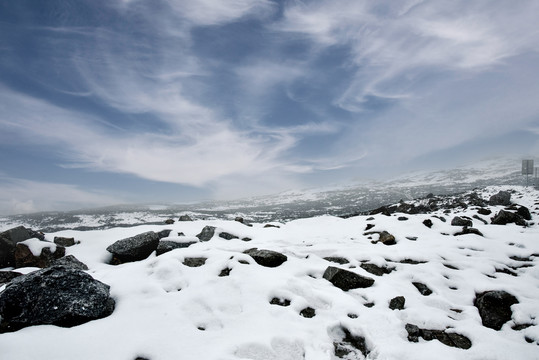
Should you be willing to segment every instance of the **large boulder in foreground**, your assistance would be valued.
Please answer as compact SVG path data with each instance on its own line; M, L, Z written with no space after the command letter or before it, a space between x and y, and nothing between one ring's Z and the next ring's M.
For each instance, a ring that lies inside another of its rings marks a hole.
M130 262L139 261L147 258L151 253L157 249L159 242L159 235L153 231L149 231L135 236L116 241L116 242L109 246L106 250L112 253L113 257L110 263L114 265Z
M253 248L248 250L244 251L244 253L252 257L255 261L257 263L262 266L269 267L275 267L279 266L287 260L287 256L276 251Z
M12 332L32 325L55 325L63 327L70 327L82 324L92 320L103 318L112 314L116 303L109 295L109 286L94 279L88 274L82 271L71 269L61 266L55 266L41 270L13 279L0 295L0 333Z
M488 291L477 295L474 304L478 309L481 318L483 326L496 330L500 330L505 323L511 319L512 315L511 306L518 303L516 297L511 294L504 291Z
M22 226L19 226L0 233L0 268L15 267L15 258L14 254L17 243L24 241L33 237L31 231Z
M330 266L324 271L323 278L331 282L335 286L339 288L344 291L347 291L351 289L362 288L366 288L371 286L374 284L375 280L371 278L362 276L353 272L339 268Z

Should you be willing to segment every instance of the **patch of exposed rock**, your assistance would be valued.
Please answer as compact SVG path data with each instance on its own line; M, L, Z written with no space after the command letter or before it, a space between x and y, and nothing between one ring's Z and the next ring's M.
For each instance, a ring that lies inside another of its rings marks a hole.
M287 256L276 251L253 248L248 250L244 251L244 253L250 256L254 259L257 264L267 267L275 267L279 266L287 260Z
M362 276L353 272L336 267L330 266L324 271L323 278L331 282L334 286L339 288L344 291L359 288L366 288L371 286L374 284L375 280L371 278Z
M139 261L147 258L151 253L157 249L159 242L159 235L152 231L151 231L117 241L105 249L113 255L112 259L110 263L114 265L117 265L129 262Z
M504 291L488 291L476 295L474 302L474 305L478 308L479 314L482 320L482 324L486 327L496 330L500 330L505 323L511 319L512 315L511 306L518 303L516 297L511 294Z

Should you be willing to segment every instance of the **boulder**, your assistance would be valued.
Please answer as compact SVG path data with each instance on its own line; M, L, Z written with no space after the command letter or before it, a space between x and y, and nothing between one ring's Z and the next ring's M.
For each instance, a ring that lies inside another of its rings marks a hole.
M172 219L167 219L166 221L165 219L165 224L169 225L174 224L175 221Z
M160 240L158 246L156 250L156 255L158 256L173 250L182 248L186 248L192 245L193 244L198 243L195 241L181 242L164 240Z
M76 243L74 238L72 237L61 237L55 236L54 239L54 243L61 246L65 247L69 247L75 245Z
M473 224L472 220L458 216L456 216L452 219L451 224L453 226L472 227L473 225Z
M39 240L35 238L17 243L14 254L15 258L15 268L28 267L34 267L45 268L51 266L53 261L62 257L65 255L65 248L56 244Z
M82 271L71 269L61 266L55 266L19 277L13 280L0 295L0 333L11 332L33 325L55 325L63 327L71 327L85 323L92 320L103 318L110 315L114 311L115 302L109 295L109 286L94 279L88 274Z
M370 273L377 276L382 276L382 275L391 273L396 268L385 267L381 267L374 264L366 263L362 263L360 266L361 268Z
M244 253L250 256L254 259L256 263L262 266L269 267L278 267L287 260L287 256L275 251L253 248L248 250L244 251Z
M164 238L169 237L171 232L173 231L169 229L164 229L166 230L159 231L157 234L159 238L160 239Z
M231 234L227 232L221 232L220 234L219 232L219 237L220 237L226 240L239 239L239 237L235 235Z
M491 196L489 200L489 205L501 205L506 206L511 205L511 195L509 192L505 191L500 191L496 194Z
M505 323L511 319L512 315L511 306L518 303L516 297L511 294L504 291L488 291L476 295L474 302L474 305L478 308L479 314L482 320L482 324L486 327L496 330L500 330Z
M324 271L323 278L331 282L335 286L339 288L344 291L347 291L351 289L362 288L366 288L371 286L374 284L375 280L371 278L362 276L353 272L339 268L330 266Z
M153 231L149 231L135 236L116 241L105 250L109 251L113 256L111 262L112 265L118 265L124 263L138 261L142 260L148 257L152 252L156 250L159 243L159 235Z
M403 310L404 308L405 302L405 298L402 296L398 296L390 300L389 304L389 308L392 310Z
M182 215L180 216L178 221L192 221L191 217L188 215Z
M58 265L66 267L71 269L82 270L88 270L88 266L79 260L74 256L73 255L69 255L56 259L51 262L51 266L55 266Z
M521 216L523 219L528 220L528 221L532 219L531 216L531 214L528 208L524 206L520 206L517 211L517 214Z
M199 238L200 241L205 242L211 240L215 233L215 229L217 229L213 226L205 226L202 230L196 237Z
M14 254L17 243L24 241L33 237L31 231L22 226L19 226L0 233L0 268L15 267L15 258Z
M479 208L477 211L478 214L483 215L489 215L493 212L489 209L485 208Z
M430 228L434 225L433 224L432 220L428 219L425 219L423 222L423 223L426 227Z
M395 245L396 243L395 237L393 235L386 231L382 231L380 234L378 241L379 242L383 243L385 245Z
M505 225L509 223L514 223L521 226L526 226L527 224L523 217L519 214L504 210L500 210L491 220L491 224L501 225Z

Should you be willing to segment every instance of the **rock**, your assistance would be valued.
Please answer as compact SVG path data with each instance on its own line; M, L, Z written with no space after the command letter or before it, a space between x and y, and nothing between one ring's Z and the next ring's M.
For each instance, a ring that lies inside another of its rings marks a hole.
M163 254L173 250L182 248L186 248L194 244L198 242L194 241L186 242L181 242L164 240L160 240L157 247L156 251L156 255L159 256Z
M324 257L323 259L327 261L332 262L343 265L349 263L349 260L345 259L347 258L339 257Z
M0 271L0 286L11 281L15 278L24 275L20 273L12 271Z
M469 234L473 234L481 236L483 236L483 235L478 229L470 227L466 227L466 225L462 230L462 231L455 233L454 236L457 236Z
M316 316L316 310L310 307L306 307L300 311L300 315L306 318L312 318L315 316Z
M113 255L111 262L112 265L116 265L129 262L139 261L148 257L152 252L156 250L159 243L159 235L153 231L149 231L138 235L117 241L105 249Z
M488 215L489 215L493 212L489 209L483 208L479 208L477 211L478 214L487 216Z
M523 219L528 220L528 221L532 219L531 216L531 214L528 208L524 206L520 206L517 211L517 214L521 216Z
M74 256L73 255L69 255L56 259L51 262L51 266L56 266L58 265L63 266L67 268L78 270L87 270L89 269L86 264L83 263Z
M165 224L169 225L170 224L174 224L175 221L172 219L167 219L166 221L165 219Z
M360 265L361 268L370 273L374 275L380 276L391 273L396 268L380 267L374 264L366 263L364 263Z
M253 241L252 240L252 238L248 237L243 237L241 240L245 242Z
M412 284L414 285L423 296L427 296L431 294L432 294L432 290L428 288L425 284L418 282L413 282Z
M373 215L380 214L387 216L391 216L391 212L386 205L381 207L376 209L369 212L369 215Z
M244 221L243 217L238 217L240 216L236 217L235 216L235 221L242 223L244 222Z
M498 193L490 197L489 201L489 205L493 205L493 206L497 205L501 205L506 206L511 205L511 195L509 192L505 191L499 191Z
M375 227L375 225L373 224L367 224L364 231L367 231Z
M349 330L341 325L339 331L341 339L334 341L334 353L336 357L344 359L355 359L366 358L370 352L366 345L366 338L352 334Z
M487 225L488 223L487 221L477 215L476 215L471 216L475 219L479 220L480 221L484 224Z
M519 303L515 296L504 291L488 291L476 295L474 302L474 305L478 308L481 319L484 326L495 330L500 330L505 323L511 319L512 315L511 305Z
M54 243L61 246L65 247L69 247L75 245L76 243L74 238L72 237L59 237L55 236L54 239Z
M88 274L82 271L71 269L61 266L55 266L19 277L13 280L0 295L0 333L11 332L33 325L55 325L63 327L71 327L108 316L114 311L115 302L109 295L109 286L94 279Z
M453 226L472 227L473 225L473 224L472 220L458 216L456 216L452 219L451 224Z
M282 299L275 297L271 299L270 304L275 305L283 306L284 307L290 306L291 302L289 299Z
M255 248L244 251L244 253L252 257L255 261L257 263L262 266L269 267L275 267L279 266L287 260L287 256L275 251L267 250L259 250Z
M518 214L504 210L500 210L491 220L491 224L501 225L505 225L509 223L514 223L521 226L526 226L527 224L523 217Z
M229 276L232 269L231 269L227 267L228 268L223 269L218 276L221 277Z
M425 341L430 341L435 339L441 342L445 345L461 349L467 349L471 348L472 344L470 340L466 337L460 334L454 333L449 333L445 331L439 330L434 330L422 329L415 325L411 324L406 324L405 328L408 333L408 340L411 342L418 342L419 337L422 337Z
M192 267L199 267L204 265L207 259L208 258L200 257L188 257L184 259L183 263L185 266Z
M418 238L419 237L413 236L408 236L405 238L411 241L416 241Z
M428 219L425 219L423 222L423 223L426 227L430 228L434 225L433 224L432 220Z
M215 231L216 228L213 226L205 226L199 234L195 236L202 242L205 242L211 240L211 239L214 235Z
M344 291L347 291L351 289L362 288L366 288L371 286L375 283L374 279L362 276L353 272L339 268L330 266L324 271L323 278L331 282L335 286L339 288Z
M39 239L35 239L30 239L24 242L17 243L15 250L15 268L28 267L34 267L45 268L51 266L53 260L61 258L65 255L65 248L56 244L38 240ZM34 254L31 248L35 246L36 244L41 247L39 255Z
M399 221L407 221L408 219L409 218L404 216L400 216L396 219Z
M14 256L16 244L23 241L27 240L33 237L29 229L22 226L19 226L0 233L0 268L15 267L15 256Z
M378 242L380 242L384 244L385 245L395 245L396 243L395 237L393 235L386 231L382 231L378 240Z
M159 239L162 239L170 236L170 233L173 231L169 229L164 229L166 230L163 230L157 233Z
M265 227L263 228L280 228L280 226L275 225L271 224L267 224L263 226Z
M180 216L178 221L192 221L191 217L188 215L182 215Z
M390 300L389 304L389 308L392 310L403 310L404 308L405 302L405 298L402 296L398 296Z
M219 232L219 237L226 239L226 240L239 239L239 237L235 235L231 234L227 232L221 232L220 234Z

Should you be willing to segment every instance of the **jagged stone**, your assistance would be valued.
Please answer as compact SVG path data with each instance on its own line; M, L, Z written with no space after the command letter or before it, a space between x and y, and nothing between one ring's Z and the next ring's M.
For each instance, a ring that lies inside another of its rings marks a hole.
M425 285L425 284L418 282L412 282L412 283L418 290L423 296L429 296L431 293L432 295L432 290Z
M159 235L152 231L151 231L117 241L105 249L113 255L112 259L110 263L114 265L130 262L139 261L147 258L152 252L156 250L159 243Z
M115 301L109 295L109 286L92 278L89 274L79 270L70 269L62 266L55 266L19 277L13 280L0 295L0 333L13 332L28 326L49 324L64 327L71 327L108 316L114 311Z
M168 229L164 229L166 230L159 231L157 234L159 238L160 239L164 238L169 237L169 236L172 231L173 230Z
M378 266L374 264L366 263L364 263L360 265L361 268L370 273L374 275L380 276L391 273L396 268L382 267Z
M0 268L15 267L15 252L16 244L18 243L32 238L32 232L28 229L22 226L19 226L0 233Z
M525 226L527 225L526 222L523 217L518 214L504 210L500 210L491 220L491 224L501 225L505 225L509 223L515 223L516 225Z
M335 286L339 288L344 291L359 288L366 288L371 286L374 284L375 280L371 278L362 276L353 272L339 268L330 266L324 271L323 278L331 282Z
M511 294L504 291L488 291L476 295L474 302L474 305L478 308L479 314L482 320L482 324L486 327L496 330L500 330L505 323L511 319L512 315L511 306L518 303L516 297Z
M472 227L473 225L473 224L472 220L463 217L457 216L456 216L452 219L451 224L453 226Z
M229 276L232 269L231 269L227 267L228 268L223 269L218 276L220 277L224 277Z
M27 241L33 241L43 243L44 247L42 247L39 255L35 255L28 244L24 242L17 243L15 250L15 268L28 267L32 267L45 268L51 266L53 261L62 257L65 255L65 247L36 239L30 239Z
M54 243L61 246L65 247L69 247L75 245L76 243L74 238L72 237L59 237L55 236L54 239Z
M385 245L395 245L396 243L395 237L393 235L386 231L381 231L383 232L380 232L378 241L376 242L380 242L384 244Z
M52 261L50 266L54 266L58 265L77 270L84 270L84 271L89 269L88 266L79 260L73 255L68 255L63 257L62 257Z
M367 231L375 227L375 225L373 224L367 224L364 231Z
M382 214L386 216L391 216L391 213L387 206L383 206L381 207L376 209L369 212L369 216L370 215Z
M287 260L287 256L278 252L269 250L260 250L255 248L244 251L244 253L250 256L260 265L267 267L275 267L279 266Z
M195 236L202 242L210 241L214 235L215 233L215 229L217 229L213 226L205 226L200 233Z
M511 195L509 192L505 191L500 191L496 194L491 196L489 200L489 204L494 206L497 205L501 205L506 206L511 205Z
M398 296L390 300L389 304L389 308L392 310L403 310L404 308L405 302L405 298L402 296Z

